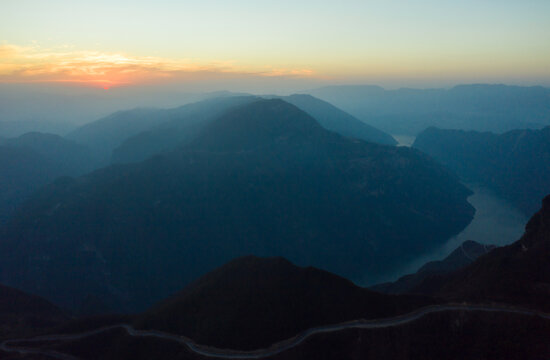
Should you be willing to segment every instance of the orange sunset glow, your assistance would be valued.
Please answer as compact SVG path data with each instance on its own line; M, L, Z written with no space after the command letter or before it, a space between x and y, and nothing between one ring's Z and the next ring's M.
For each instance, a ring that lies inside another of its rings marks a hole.
M313 76L313 71L306 69L290 69L266 67L255 69L246 69L227 62L204 62L184 59L180 60L168 59L157 57L142 57L132 56L120 53L106 53L95 51L70 51L66 49L44 49L37 46L33 47L22 47L11 45L2 45L0 49L0 82L47 82L70 83L102 88L106 90L112 87L192 77L208 74L251 74L263 76L283 76L306 77Z

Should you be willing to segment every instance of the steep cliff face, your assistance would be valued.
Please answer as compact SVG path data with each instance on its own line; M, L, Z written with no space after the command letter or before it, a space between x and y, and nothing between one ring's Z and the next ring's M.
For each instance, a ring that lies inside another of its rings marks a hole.
M441 296L451 299L457 299L483 302L492 301L533 307L547 311L550 310L550 248L550 195L542 201L542 207L531 219L526 226L525 234L516 242L508 246L498 248L483 256L469 266L450 275L428 279L412 291Z
M439 261L431 261L422 266L416 273L403 276L396 281L381 284L371 287L372 290L388 293L392 293L396 294L403 293L407 293L422 283L426 279L435 276L440 276L457 270L470 264L481 256L495 249L495 245L486 245L478 243L474 241L466 241L444 259Z

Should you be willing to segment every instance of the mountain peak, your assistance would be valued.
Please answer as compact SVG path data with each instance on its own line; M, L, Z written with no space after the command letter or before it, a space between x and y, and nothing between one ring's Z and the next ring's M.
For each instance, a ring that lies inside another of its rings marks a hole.
M270 145L274 143L291 142L308 138L313 135L324 131L314 118L292 105L280 99L262 99L233 110L222 116L210 125L200 137L196 140L195 145L213 150L248 150Z
M426 298L389 296L358 287L348 280L334 274L311 267L300 267L281 257L264 258L253 256L245 256L234 260L203 276L180 292L137 318L136 327L161 330L189 337L200 343L218 347L245 349L261 348L291 337L311 327L363 318L372 318L393 315L432 301Z

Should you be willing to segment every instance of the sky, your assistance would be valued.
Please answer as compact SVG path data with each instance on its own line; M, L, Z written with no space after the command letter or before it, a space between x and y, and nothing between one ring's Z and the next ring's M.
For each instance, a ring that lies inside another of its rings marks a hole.
M447 86L464 83L550 84L550 1L546 0L414 0L265 1L261 0L144 1L26 0L0 0L0 83L38 82L72 84L109 89L118 86L137 86L145 84L210 84L212 88L225 84L266 82L275 87L285 83L304 87L325 84L367 83L391 87L409 86L418 87Z

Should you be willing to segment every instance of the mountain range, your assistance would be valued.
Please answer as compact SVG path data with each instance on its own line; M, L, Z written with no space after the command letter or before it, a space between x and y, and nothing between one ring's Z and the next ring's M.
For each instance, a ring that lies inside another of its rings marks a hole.
M539 86L530 87L481 84L458 85L450 89L414 89L404 88L393 90L386 90L377 86L331 86L307 91L308 93L323 100L327 101L362 120L390 134L415 136L427 128L434 126L440 128L485 131L500 133L512 130L525 128L538 129L550 125L550 89Z
M105 118L85 125L68 134L68 138L91 147L97 151L102 158L109 159L115 163L125 163L142 161L156 154L171 151L192 141L202 130L207 125L225 112L241 105L257 101L260 97L248 95L238 95L226 94L225 96L212 98L171 109L139 109L117 112ZM389 135L370 126L328 103L307 95L294 95L282 98L293 104L313 117L326 129L337 132L342 135L380 144L395 145L396 141Z
M514 130L499 135L494 133L430 128L421 133L414 142L413 146L429 155L446 166L457 174L467 183L474 183L487 187L509 202L529 217L537 211L541 198L550 192L550 127L546 127L540 130Z
M229 111L212 122L189 144L140 163L110 166L75 179L61 178L35 194L0 231L0 282L37 294L73 310L99 299L109 308L120 311L138 311L171 294L196 278L233 258L244 255L283 256L300 265L312 265L358 281L372 282L404 261L433 248L464 228L472 220L473 209L465 199L470 193L455 176L415 149L379 145L345 137L324 129L310 115L280 99L254 101Z
M253 102L258 99L253 96L223 96L225 97L214 98L186 105L176 109L168 110L160 110L160 114L152 114L156 119L155 126L150 126L143 131L139 131L131 136L127 136L114 147L111 156L111 163L127 163L143 161L157 154L165 153L187 144L197 137L206 125L233 108Z
M74 176L81 175L95 167L95 161L87 148L56 135L33 132L14 138L0 139L0 224L6 222L9 218L24 201L42 186L61 176Z
M226 93L174 109L136 109L117 113L84 126L65 137L37 132L0 139L0 202L0 251L0 359L151 359L264 358L285 360L308 359L550 359L550 211L550 126L544 127L548 109L546 88L474 85L444 90L385 90L374 87L331 87L319 91L356 110L346 112L312 95L258 96ZM390 283L371 285L445 244L469 224L476 210L466 200L472 193L463 183L483 188L507 200L530 218L520 239L510 245L498 247L466 241L445 258L424 264L418 271ZM392 118L394 129L411 133L433 122L445 127L489 129L495 132L428 128L420 133L412 147L398 147L391 136L359 120L362 108L381 124ZM515 126L533 128L501 132Z

